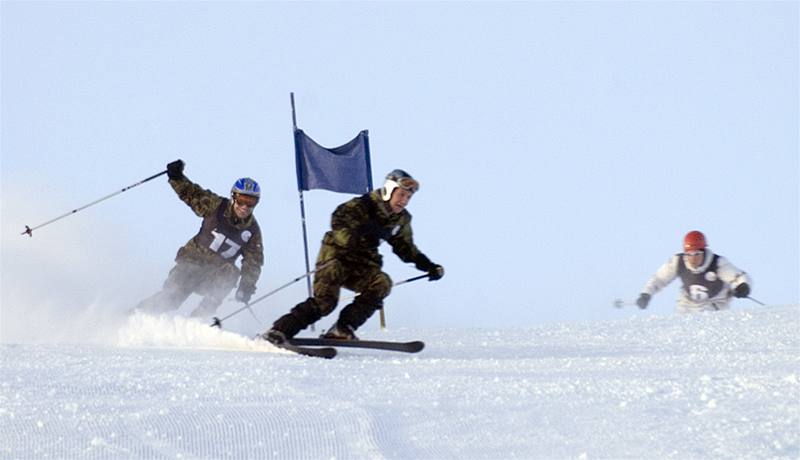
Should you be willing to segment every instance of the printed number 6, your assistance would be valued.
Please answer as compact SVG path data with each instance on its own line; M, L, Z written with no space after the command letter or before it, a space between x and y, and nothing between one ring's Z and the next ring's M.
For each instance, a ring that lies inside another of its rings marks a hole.
M695 301L700 301L708 299L707 287L700 285L691 285L689 289L689 294L691 299Z

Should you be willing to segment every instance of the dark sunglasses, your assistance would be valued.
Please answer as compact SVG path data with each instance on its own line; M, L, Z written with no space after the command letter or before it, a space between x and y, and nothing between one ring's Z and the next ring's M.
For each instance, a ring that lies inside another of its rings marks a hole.
M245 207L254 208L258 203L258 198L253 196L237 194L234 198L235 204L241 207Z

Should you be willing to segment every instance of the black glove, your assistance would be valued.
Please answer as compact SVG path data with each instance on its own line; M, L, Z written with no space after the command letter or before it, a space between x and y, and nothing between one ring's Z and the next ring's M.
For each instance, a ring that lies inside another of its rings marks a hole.
M641 293L639 297L636 302L637 306L641 309L645 309L649 303L650 299L651 299L651 295L646 293Z
M184 162L179 159L172 162L167 165L167 174L169 179L176 180L183 178Z
M435 281L441 279L444 275L444 268L440 265L434 264L432 268L428 271L429 281Z
M253 294L253 290L241 288L240 286L235 295L236 300L243 303L249 303L250 299L251 299Z
M432 263L428 257L421 253L419 253L414 261L416 268L421 271L429 272L433 269L435 264Z
M734 296L738 298L743 298L748 297L750 292L750 288L748 284L746 283L740 283L734 290Z
M419 270L423 271L428 272L429 277L429 281L435 281L442 278L444 274L444 268L441 266L433 263L425 254L419 253L415 261L415 267Z

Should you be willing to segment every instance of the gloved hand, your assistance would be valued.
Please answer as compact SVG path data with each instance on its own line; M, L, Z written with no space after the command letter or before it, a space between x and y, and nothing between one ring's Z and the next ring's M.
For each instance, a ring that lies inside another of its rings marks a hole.
M650 299L651 299L651 295L646 293L641 293L639 297L636 302L637 306L641 309L645 309L649 303Z
M235 297L236 300L243 303L249 303L250 299L252 298L253 292L252 290L243 289L242 287L239 287L236 292Z
M440 265L434 264L432 268L428 270L429 281L435 281L441 279L444 275L444 268Z
M748 284L746 283L740 283L734 290L734 296L738 298L743 298L748 297L750 292L750 288Z
M183 172L185 164L182 160L178 159L178 160L172 162L167 165L167 174L169 179L176 180L183 178Z
M429 276L429 281L435 281L441 279L444 275L444 268L441 266L433 263L425 254L419 253L415 261L415 267L419 270L427 272Z

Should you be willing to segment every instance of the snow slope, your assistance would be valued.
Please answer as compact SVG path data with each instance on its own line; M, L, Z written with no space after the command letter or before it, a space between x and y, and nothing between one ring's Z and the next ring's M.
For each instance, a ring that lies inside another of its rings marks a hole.
M365 331L368 338L425 340L428 348L416 355L345 349L333 360L299 357L238 335L182 318L136 315L117 325L108 343L37 344L3 344L0 377L0 458L216 458L335 459L696 458L799 458L800 452L800 305L791 305L684 316L638 317L612 322L554 325L512 330L423 330Z

